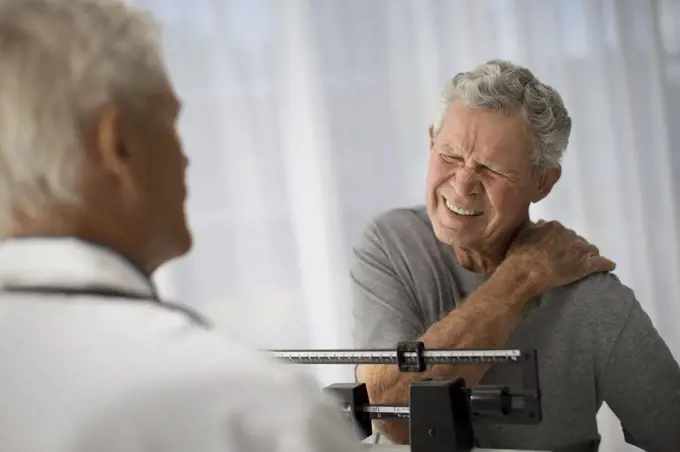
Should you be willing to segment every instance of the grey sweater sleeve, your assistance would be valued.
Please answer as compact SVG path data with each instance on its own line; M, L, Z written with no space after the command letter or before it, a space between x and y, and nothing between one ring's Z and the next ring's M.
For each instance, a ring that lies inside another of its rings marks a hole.
M604 400L620 420L626 436L627 441L647 451L680 451L680 368L669 349L638 302L633 300L627 319L612 349L600 383Z

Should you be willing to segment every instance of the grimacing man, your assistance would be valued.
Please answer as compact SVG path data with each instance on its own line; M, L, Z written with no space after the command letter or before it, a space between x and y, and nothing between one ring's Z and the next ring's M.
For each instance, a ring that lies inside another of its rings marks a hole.
M530 223L529 206L547 196L560 176L560 158L566 149L572 122L558 92L537 80L529 70L506 61L495 60L455 76L444 92L442 114L430 129L430 154L427 181L426 206L391 210L374 217L354 250L352 268L355 347L393 348L398 341L420 339L430 348L537 348L544 418L538 426L474 424L479 447L551 450L562 446L577 451L593 450L600 441L595 414L605 401L620 420L629 441L648 451L680 450L680 367L630 289L609 272L615 267L593 246L556 222ZM472 386L479 384L517 384L518 375L501 366L432 366L423 374L400 374L394 365L358 365L357 379L367 383L372 403L405 403L412 380L430 376L461 376ZM376 425L385 437L395 443L408 443L408 425L391 421Z
M249 350L225 332L211 331L181 309L158 301L150 276L158 266L189 251L192 241L184 213L186 160L175 128L181 106L166 75L152 18L117 1L55 0L4 0L0 5L0 236L0 450L10 452L153 452L359 451L359 439L334 405L323 400L320 389L297 374Z

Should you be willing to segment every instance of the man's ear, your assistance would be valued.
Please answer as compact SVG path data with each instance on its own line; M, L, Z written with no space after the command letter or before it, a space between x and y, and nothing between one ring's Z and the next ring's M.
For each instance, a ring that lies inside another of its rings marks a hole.
M434 131L434 126L432 125L430 125L428 129L429 139L429 148L431 152L434 148L434 138L435 140Z
M120 106L113 104L107 104L100 111L95 130L95 139L97 155L96 157L106 173L119 180L122 185L130 188L134 188L134 180L130 163L130 156L126 142L126 137Z
M550 192L561 176L561 165L559 164L540 171L538 177L539 177L537 189L531 201L533 203L537 203L546 197Z

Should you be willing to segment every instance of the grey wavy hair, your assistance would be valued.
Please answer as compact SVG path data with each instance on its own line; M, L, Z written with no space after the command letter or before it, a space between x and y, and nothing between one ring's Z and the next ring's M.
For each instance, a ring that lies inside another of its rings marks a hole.
M532 160L534 167L542 169L557 165L560 161L568 145L572 122L567 110L560 95L554 88L539 81L529 69L504 60L495 59L487 62L469 71L456 74L442 92L439 116L434 120L433 129L435 134L439 132L451 104L458 99L463 100L470 107L487 109L509 114L519 110L531 127L534 137L534 145L532 151Z
M84 130L100 108L110 102L128 106L133 109L144 108L149 95L167 85L166 72L162 61L159 41L160 27L148 14L132 8L125 1L85 0L1 0L0 5L0 235L5 235L15 227L16 218L33 218L56 206L77 206L82 204L82 180L85 173Z

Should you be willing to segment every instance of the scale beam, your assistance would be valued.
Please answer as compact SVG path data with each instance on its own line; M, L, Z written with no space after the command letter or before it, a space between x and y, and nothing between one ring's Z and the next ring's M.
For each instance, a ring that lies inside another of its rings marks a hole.
M393 350L318 350L314 351L298 350L271 350L266 353L275 358L287 360L297 364L397 364L397 352ZM422 358L426 364L490 364L504 362L515 362L519 360L523 351L514 349L504 350L430 350L422 352ZM416 360L419 356L417 352L404 352L403 356L407 360Z
M520 410L524 408L526 395L522 394L511 394L508 388L487 386L476 388L460 388L465 392L469 405L470 411L473 417L500 417L508 415L512 410ZM368 400L367 394L362 394L360 399L356 399L356 389L359 385L364 391L366 386L354 384L340 384L327 387L327 391L334 391L336 395L340 395L345 401L341 408L344 413L356 417L385 420L404 419L411 419L411 410L409 405L365 404L359 404L355 400Z
M481 364L517 363L525 359L531 359L532 352L515 349L494 349L490 350L478 349L459 349L455 350L443 349L431 349L425 350L423 342L402 342L398 344L396 350L383 349L363 350L269 350L265 353L274 358L300 364L397 364L402 372L423 372L428 365L438 364L460 365Z
M386 420L393 419L410 419L410 408L406 405L396 405L392 406L388 405L366 405L359 407L354 407L347 405L342 407L342 411L347 414L367 414L370 419L382 419Z

